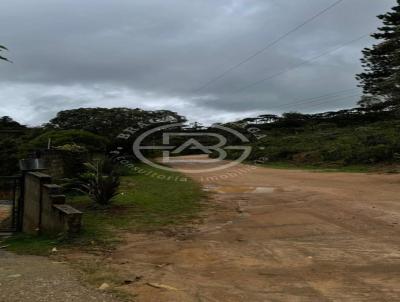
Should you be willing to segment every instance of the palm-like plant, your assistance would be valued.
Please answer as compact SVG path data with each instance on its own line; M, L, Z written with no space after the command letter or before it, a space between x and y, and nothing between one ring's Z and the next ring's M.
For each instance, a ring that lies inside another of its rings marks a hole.
M6 51L8 50L5 46L1 45L0 46L0 54L2 50L3 51L6 50ZM0 55L0 60L5 60L3 61L11 62L11 61L7 59L7 58Z
M105 160L106 161L97 161L89 163L85 163L86 172L80 175L78 179L72 180L68 186L86 194L97 204L102 205L109 205L114 197L118 195L118 190L120 183L119 175L115 171L114 167L109 161Z

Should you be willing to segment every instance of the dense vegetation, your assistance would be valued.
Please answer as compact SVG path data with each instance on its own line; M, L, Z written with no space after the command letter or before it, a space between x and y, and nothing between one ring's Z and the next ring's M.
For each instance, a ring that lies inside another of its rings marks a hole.
M11 117L5 116L0 118L0 175L12 175L18 171L18 167L19 151L21 143L25 140L23 138L27 130L24 126L15 121Z
M68 110L59 112L57 116L41 127L35 128L28 128L11 119L7 116L0 118L0 175L11 175L18 172L18 159L40 154L40 151L49 148L56 149L65 153L65 158L70 158L70 166L77 164L81 164L93 155L97 153L104 154L112 148L118 134L124 129L131 127L136 127L148 123L153 123L157 124L157 121L176 122L184 122L185 118L176 113L167 110L151 111L147 111L139 109L119 108L78 108L80 109ZM71 169L74 171L80 170L78 169Z
M347 165L352 164L372 164L384 162L389 163L398 162L400 154L400 106L395 102L383 102L364 108L360 108L315 114L287 113L281 116L271 115L264 115L254 118L249 118L227 125L245 134L252 141L253 151L249 159L268 158L270 162L276 162L289 161L298 163ZM238 155L231 151L229 156L234 159ZM254 135L250 134L255 129L259 129Z
M259 128L258 136L266 136L260 139L252 138L253 151L250 159L255 160L262 157L268 158L272 162L290 161L299 163L349 165L354 164L372 164L384 162L391 163L400 161L400 131L399 106L390 110L368 111L359 108L352 110L309 115L296 113L285 114L281 117L275 117L273 121L264 123L257 119L247 119L238 123L230 124L245 133L244 129ZM237 156L231 152L231 157ZM386 102L384 108L388 108Z
M290 161L300 163L345 165L358 164L397 163L400 157L400 105L394 101L387 101L364 107L317 114L285 113L281 116L271 115L264 115L254 118L249 118L226 125L240 131L250 138L254 147L250 159L254 160L265 156L272 162ZM53 148L66 153L65 158L70 158L72 168L76 164L85 162L89 158L88 153L104 154L112 148L114 139L105 134L100 135L81 130L62 130L53 128L29 129L22 126L8 118L2 118L0 122L1 129L5 129L0 141L1 150L0 159L1 173L6 176L17 172L18 159L33 151L47 148L49 138ZM258 138L250 134L249 128L261 129L256 133ZM228 153L232 159L237 155L233 150ZM103 121L98 118L97 123L102 125ZM230 143L238 143L233 139ZM140 122L147 122L141 118ZM207 141L202 143L207 146ZM202 129L198 131L210 131Z

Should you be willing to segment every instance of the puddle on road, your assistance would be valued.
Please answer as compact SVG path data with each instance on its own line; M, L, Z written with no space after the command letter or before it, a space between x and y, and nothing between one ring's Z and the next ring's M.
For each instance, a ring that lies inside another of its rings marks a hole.
M213 192L223 194L241 193L254 194L269 194L275 192L276 188L272 187L262 187L240 186L223 186L209 185L205 185L203 189L205 191L209 192Z
M257 193L261 194L266 193L273 193L275 190L275 188L271 187L256 187L256 189L252 192L250 193L254 193L258 194Z

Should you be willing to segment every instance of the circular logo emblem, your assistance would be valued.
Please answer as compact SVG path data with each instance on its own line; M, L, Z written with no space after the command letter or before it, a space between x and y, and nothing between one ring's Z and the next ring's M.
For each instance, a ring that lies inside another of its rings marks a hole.
M182 130L183 123L175 123L156 127L141 134L133 143L133 151L136 157L144 163L156 168L168 171L175 171L177 170L167 165L172 164L180 165L184 168L179 168L179 171L186 173L202 173L218 171L236 166L248 158L252 150L251 146L247 145L249 141L247 137L241 133L233 129L218 125L212 127L212 131L193 132ZM208 156L200 159L196 157L184 156L189 154L200 154ZM228 152L234 150L229 157L229 161L224 161L228 156ZM235 140L235 145L231 145L227 142ZM158 155L154 160L154 154ZM152 152L152 156L147 155ZM232 154L236 155L232 159ZM189 167L194 163L193 167Z

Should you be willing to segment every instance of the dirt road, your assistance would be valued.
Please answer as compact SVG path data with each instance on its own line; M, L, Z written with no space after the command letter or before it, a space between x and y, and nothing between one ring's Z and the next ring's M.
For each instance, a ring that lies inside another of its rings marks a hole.
M82 285L77 274L65 264L57 261L53 261L45 257L29 256L20 256L0 250L0 302L40 302L44 301L49 302L111 302L120 301L111 296L94 289L90 289Z
M143 275L142 281L126 285L123 289L135 294L140 302L202 301L207 302L221 301L225 302L242 301L250 302L269 301L400 301L400 175L380 175L308 172L258 168L234 177L219 177L209 178L218 174L212 173L194 176L210 193L210 207L205 216L203 223L168 234L140 235L127 235L127 243L118 249L112 256L111 262L118 271ZM182 164L175 167L188 168L197 164ZM237 171L237 166L229 171Z

